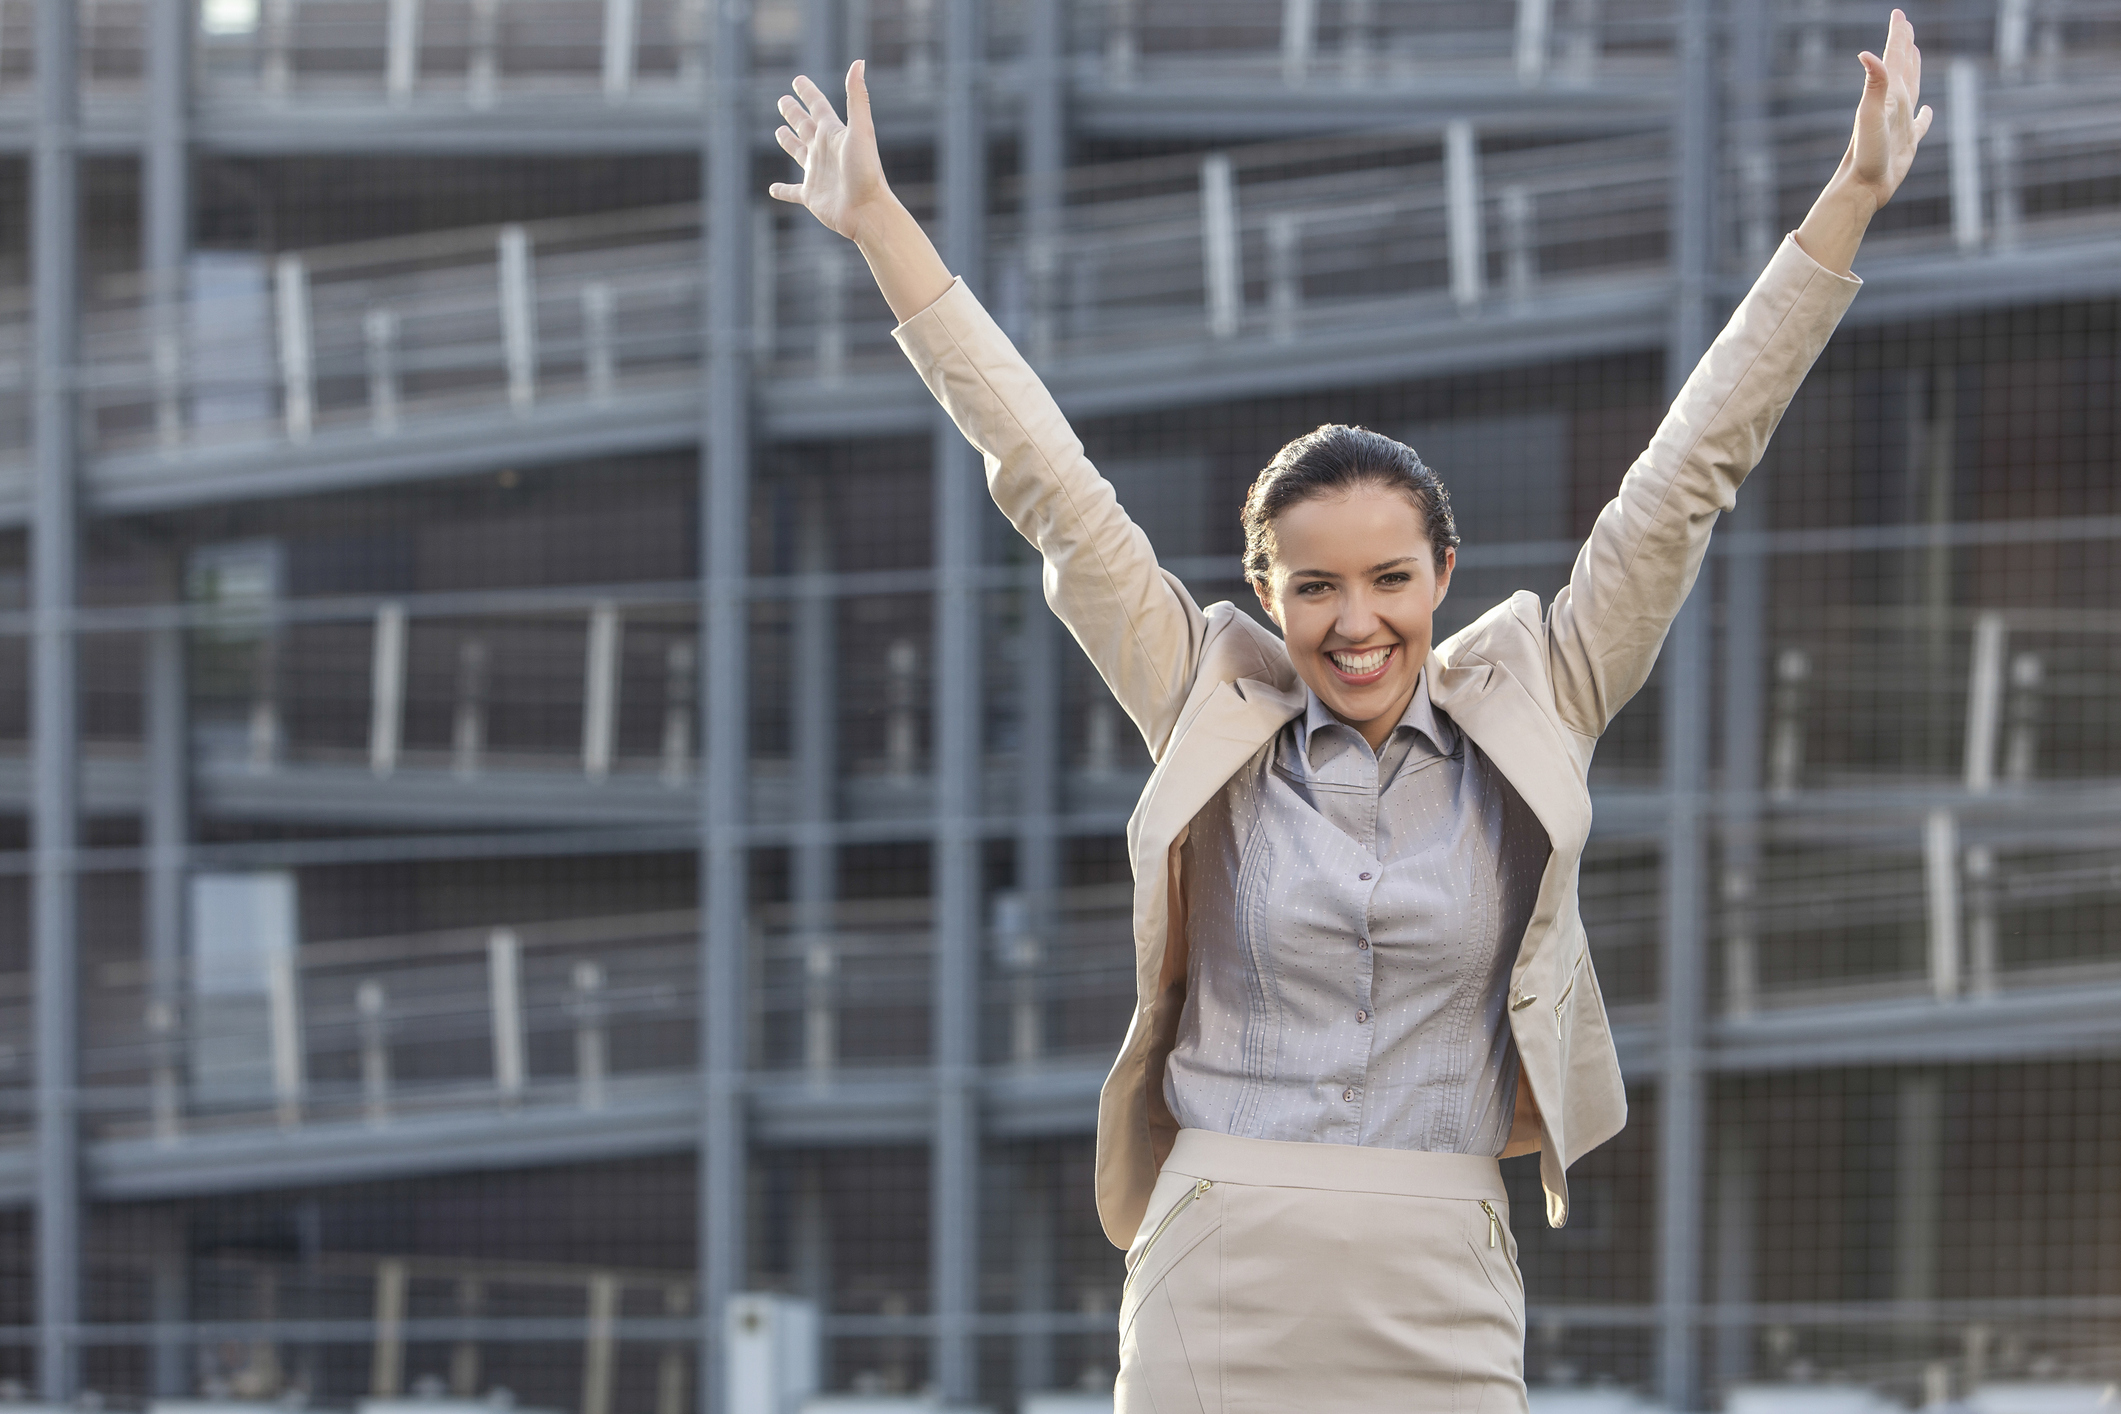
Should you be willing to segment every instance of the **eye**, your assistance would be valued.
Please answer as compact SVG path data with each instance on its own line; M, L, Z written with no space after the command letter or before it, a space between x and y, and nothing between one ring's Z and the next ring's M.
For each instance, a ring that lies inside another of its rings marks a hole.
M1322 592L1330 587L1325 581L1308 581L1298 586L1295 591L1296 595L1316 597L1314 591Z
M1411 582L1411 575L1405 572L1391 572L1379 577L1377 582L1384 586L1396 587Z

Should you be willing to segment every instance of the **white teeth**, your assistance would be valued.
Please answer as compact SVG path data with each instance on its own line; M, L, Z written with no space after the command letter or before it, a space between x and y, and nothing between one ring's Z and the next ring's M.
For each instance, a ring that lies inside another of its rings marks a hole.
M1392 650L1389 646L1358 652L1335 651L1328 654L1340 670L1351 676L1361 676L1376 671L1384 665Z

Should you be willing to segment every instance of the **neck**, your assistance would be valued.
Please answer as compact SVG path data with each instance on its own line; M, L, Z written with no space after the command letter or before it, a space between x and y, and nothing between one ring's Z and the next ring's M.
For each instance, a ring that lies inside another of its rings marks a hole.
M1415 688L1410 690L1384 713L1364 721L1354 720L1332 709L1330 704L1325 704L1329 713L1336 720L1358 732L1370 747L1373 753L1382 751L1384 745L1405 714L1419 683L1418 677Z

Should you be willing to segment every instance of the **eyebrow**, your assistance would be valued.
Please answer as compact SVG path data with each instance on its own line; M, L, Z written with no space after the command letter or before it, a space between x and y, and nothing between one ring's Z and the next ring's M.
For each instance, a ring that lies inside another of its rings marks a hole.
M1418 557L1412 556L1402 556L1394 559L1378 563L1367 568L1361 573L1370 574L1382 572L1414 561ZM1341 577L1335 572L1317 569L1303 569L1289 572L1289 578L1307 577L1333 580L1337 580Z

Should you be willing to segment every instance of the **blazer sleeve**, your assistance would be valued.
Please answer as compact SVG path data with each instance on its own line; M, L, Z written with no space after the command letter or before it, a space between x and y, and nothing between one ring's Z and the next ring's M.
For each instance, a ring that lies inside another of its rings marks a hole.
M1545 648L1557 706L1572 731L1595 738L1643 684L1702 564L1717 515L1734 507L1737 487L1760 459L1784 411L1863 282L1827 271L1787 235L1752 288L1685 383L1646 449L1627 472L1615 497L1603 509L1574 563L1569 583L1553 601L1545 620Z
M960 278L940 298L897 328L893 334L934 396L983 459L989 489L997 505L1042 557L1045 599L1078 641L1160 760L1198 667L1206 618L1181 582L1160 568L1148 539L1122 509L1110 484L1099 475L1047 388Z

